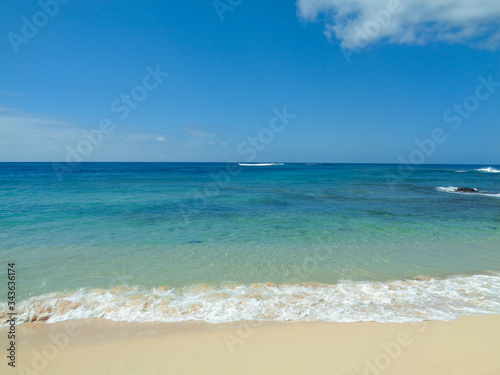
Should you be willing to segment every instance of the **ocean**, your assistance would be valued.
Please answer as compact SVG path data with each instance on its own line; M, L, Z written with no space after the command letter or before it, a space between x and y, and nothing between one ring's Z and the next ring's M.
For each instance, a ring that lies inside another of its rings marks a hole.
M101 317L119 321L170 321L200 320L222 322L250 319L352 322L359 321L402 322L436 319L451 320L460 316L500 313L500 165L435 165L405 166L385 164L257 163L83 163L76 165L41 163L0 163L0 277L7 291L7 263L15 263L18 322L53 322ZM0 324L7 320L7 303L0 301ZM477 188L476 192L456 192L457 187Z

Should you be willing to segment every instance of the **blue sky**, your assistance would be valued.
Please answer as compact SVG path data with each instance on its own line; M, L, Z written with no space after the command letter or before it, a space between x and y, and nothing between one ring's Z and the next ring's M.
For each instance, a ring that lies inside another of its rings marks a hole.
M0 46L0 161L277 161L300 162L398 162L500 164L500 50L500 2L488 0L467 1L463 0L415 0L411 3L395 0L357 0L241 1L235 0L151 1L43 1L5 0L1 3ZM289 115L285 125L275 114L285 110ZM150 71L168 72L155 81ZM108 120L105 134L98 126ZM127 113L116 109L127 105ZM431 136L440 133L439 142Z

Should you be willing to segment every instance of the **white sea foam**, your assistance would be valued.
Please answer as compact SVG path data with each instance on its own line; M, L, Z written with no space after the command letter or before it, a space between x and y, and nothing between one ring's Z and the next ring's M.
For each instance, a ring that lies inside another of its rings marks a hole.
M237 163L241 166L279 166L284 165L284 163Z
M450 186L448 187L437 187L436 190L443 192L458 194L472 195L476 195L492 197L500 197L500 193L490 193L478 191L476 192L469 192L455 191L459 188L458 187Z
M437 187L436 190L443 192L453 193L466 194L462 192L458 192L455 190L459 188L458 187L450 186L448 187Z
M467 171L460 170L458 171L454 171L457 173L466 173Z
M475 171L490 173L500 173L500 170L490 167L486 167L484 168L476 169Z
M500 273L490 275L459 276L446 279L408 280L381 282L358 282L344 281L334 285L320 284L276 284L227 285L217 288L202 285L177 289L165 287L147 290L139 288L117 288L113 290L81 290L71 293L54 293L31 298L18 305L18 322L40 322L53 323L63 321L94 318L104 318L116 321L157 321L174 322L192 320L200 320L217 323L243 320L310 321L319 320L337 322L375 321L380 322L405 322L427 320L453 320L462 315L500 314ZM0 308L0 321L5 327L7 307L4 303Z

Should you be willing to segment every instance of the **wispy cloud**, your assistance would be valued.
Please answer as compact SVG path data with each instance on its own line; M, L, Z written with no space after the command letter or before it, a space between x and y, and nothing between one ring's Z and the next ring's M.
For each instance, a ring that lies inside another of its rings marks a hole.
M4 107L0 106L0 114L11 113L16 113L17 111L15 109L7 107Z
M189 126L182 129L184 132L194 138L198 138L207 139L213 138L216 134L207 131L195 128L193 126Z
M4 91L0 91L0 96L19 96L23 95L22 93L18 92Z
M53 119L23 114L13 109L8 108L6 111L0 111L0 161L10 161L23 160L28 161L39 160L45 158L50 159L56 154L58 149L64 149L66 139L71 139L78 136L77 131L71 123L57 119Z
M59 120L23 115L12 114L10 109L6 114L0 114L0 142L8 140L12 142L17 140L17 143L22 142L29 142L30 139L35 139L39 141L43 138L63 140L76 130L72 128L72 124L68 122Z
M113 137L109 137L118 140L125 141L134 143L149 142L166 142L168 138L164 136L160 136L155 133L139 133L141 132L129 133L121 133L123 134L118 133Z
M0 126L12 129L19 128L34 127L47 126L51 127L72 126L70 122L58 120L39 117L26 116L20 115L4 115L0 117ZM8 110L9 113L14 110Z
M55 160L64 160L68 147L74 148L79 142L87 140L84 131L92 131L92 129L63 120L30 115L19 112L14 109L0 107L0 161ZM130 131L130 129L117 129L114 133L107 134L103 144L99 146L94 158L106 157L106 149L111 147L112 151L126 158L128 152L135 152L139 154L143 151L154 152L152 146L169 141L167 136L146 132Z
M346 49L358 48L359 32L367 29L369 24L377 20L377 16L382 11L399 3L399 11L392 15L389 22L382 20L383 26L375 33L367 38L366 45L378 43L384 41L389 43L421 45L437 41L464 44L478 48L494 50L500 48L500 1L495 0L320 0L297 0L298 13L301 18L307 21L315 21L320 20L325 23L325 35L341 40L341 46Z
M85 161L116 161L131 160L140 161L163 160L205 160L211 149L215 147L226 148L226 143L219 140L220 134L205 126L197 123L189 123L181 128L182 138L177 134L172 135L148 130L146 126L138 126L130 127L116 126L112 132L104 135L95 136L98 127L97 123L86 126L61 119L24 113L15 109L0 107L0 161L63 161L67 158L68 148L75 150L84 142L91 142L88 134L94 134L90 137L103 137L98 145L94 145L90 154L81 158Z
M172 142L172 146L179 150L185 150L191 152L196 152L206 150L208 145L210 149L215 146L227 146L227 143L221 140L221 129L216 130L212 127L203 124L191 122L185 125L181 130L183 133L188 135L188 138L185 138L176 142Z

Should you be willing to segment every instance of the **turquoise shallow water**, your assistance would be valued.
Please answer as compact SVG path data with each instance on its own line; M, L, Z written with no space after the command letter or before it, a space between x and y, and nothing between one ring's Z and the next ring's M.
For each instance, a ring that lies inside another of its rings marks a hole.
M447 165L425 165L403 174L397 165L295 164L257 166L217 163L84 163L58 177L49 163L2 163L0 167L0 253L3 262L16 262L18 273L18 295L21 301L54 293L99 289L108 291L119 286L133 287L147 294L156 287L169 286L178 290L201 284L219 290L227 285L250 285L254 283L298 284L309 283L335 285L345 282L377 282L402 281L422 275L444 278L459 274L484 275L486 270L500 271L500 179L499 166ZM481 193L458 194L448 187L476 187ZM0 272L2 279L6 273L5 266Z

